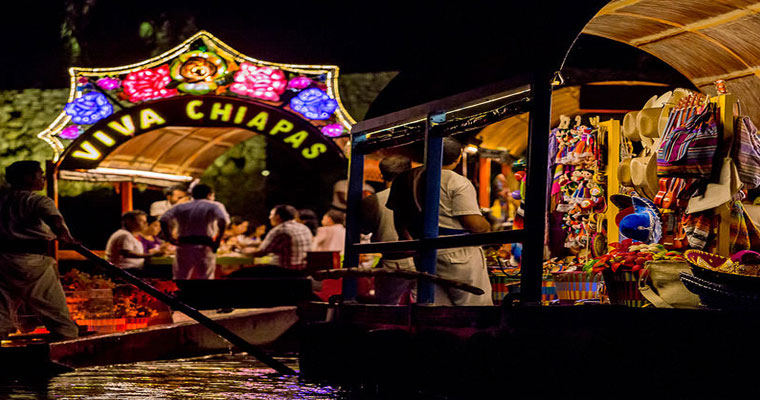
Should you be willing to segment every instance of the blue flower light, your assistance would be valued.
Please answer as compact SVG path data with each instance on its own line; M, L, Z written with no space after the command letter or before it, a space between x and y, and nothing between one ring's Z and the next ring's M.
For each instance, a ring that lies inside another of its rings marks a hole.
M93 124L100 120L109 116L113 113L113 107L103 94L96 92L90 92L71 102L66 104L64 110L66 114L72 117L72 121L77 124Z
M328 119L334 113L338 106L337 101L329 97L325 92L318 88L311 88L303 91L291 99L290 106L293 110L312 120L323 120Z

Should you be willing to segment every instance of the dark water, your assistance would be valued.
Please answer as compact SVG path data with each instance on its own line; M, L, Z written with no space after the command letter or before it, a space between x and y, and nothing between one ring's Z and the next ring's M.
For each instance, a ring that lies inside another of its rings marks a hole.
M220 355L208 357L180 360L147 362L112 366L84 368L69 373L65 373L43 381L31 382L6 382L0 389L0 399L91 399L114 400L141 399L342 399L357 398L343 389L301 381L296 377L286 377L276 374L265 366L244 355ZM284 358L280 360L297 371L297 359Z

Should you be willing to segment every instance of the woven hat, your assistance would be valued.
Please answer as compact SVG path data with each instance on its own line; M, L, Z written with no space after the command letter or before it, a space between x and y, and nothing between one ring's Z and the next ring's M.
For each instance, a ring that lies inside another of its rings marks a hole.
M637 119L639 111L633 111L626 113L623 120L622 131L623 135L630 140L636 142L640 141L641 139L639 132L638 133Z
M631 196L633 209L633 213L621 219L619 226L621 234L628 238L649 244L658 243L662 237L662 220L659 212L653 202L645 198L637 196Z
M633 185L637 188L639 192L644 194L644 196L650 199L654 199L659 189L657 171L657 148L659 145L659 139L656 139L650 146L646 146L640 155L631 160L631 177ZM643 136L642 143L644 143Z
M619 165L617 171L618 179L621 185L629 187L633 186L633 183L631 175L631 157L622 160Z

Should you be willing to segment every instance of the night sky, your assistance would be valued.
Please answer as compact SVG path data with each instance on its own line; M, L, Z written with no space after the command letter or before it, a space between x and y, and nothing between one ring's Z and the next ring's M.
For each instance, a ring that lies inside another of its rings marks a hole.
M469 1L456 3L409 1L402 6L382 2L230 1L74 0L76 4L95 2L80 28L83 60L79 66L106 67L128 64L150 57L151 48L138 35L141 21L168 20L177 28L192 18L196 29L205 29L247 55L272 62L338 65L343 73L383 71L402 71L391 90L401 93L403 102L394 97L383 111L457 93L532 70L539 66L558 66L576 34L605 1L601 0L574 2L551 0L525 2L511 1ZM25 0L14 3L0 27L5 43L0 69L0 89L41 88L68 87L67 69L70 65L60 35L67 2L48 0ZM566 66L573 68L644 70L678 80L678 74L657 60L628 46L593 37L582 37Z

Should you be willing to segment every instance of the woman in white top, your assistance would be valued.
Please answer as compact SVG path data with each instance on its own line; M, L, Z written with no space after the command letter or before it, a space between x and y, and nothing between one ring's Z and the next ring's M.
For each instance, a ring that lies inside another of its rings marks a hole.
M336 210L329 210L323 217L321 222L322 226L317 229L317 233L313 240L314 251L339 251L343 254L345 242L345 231L343 213Z

